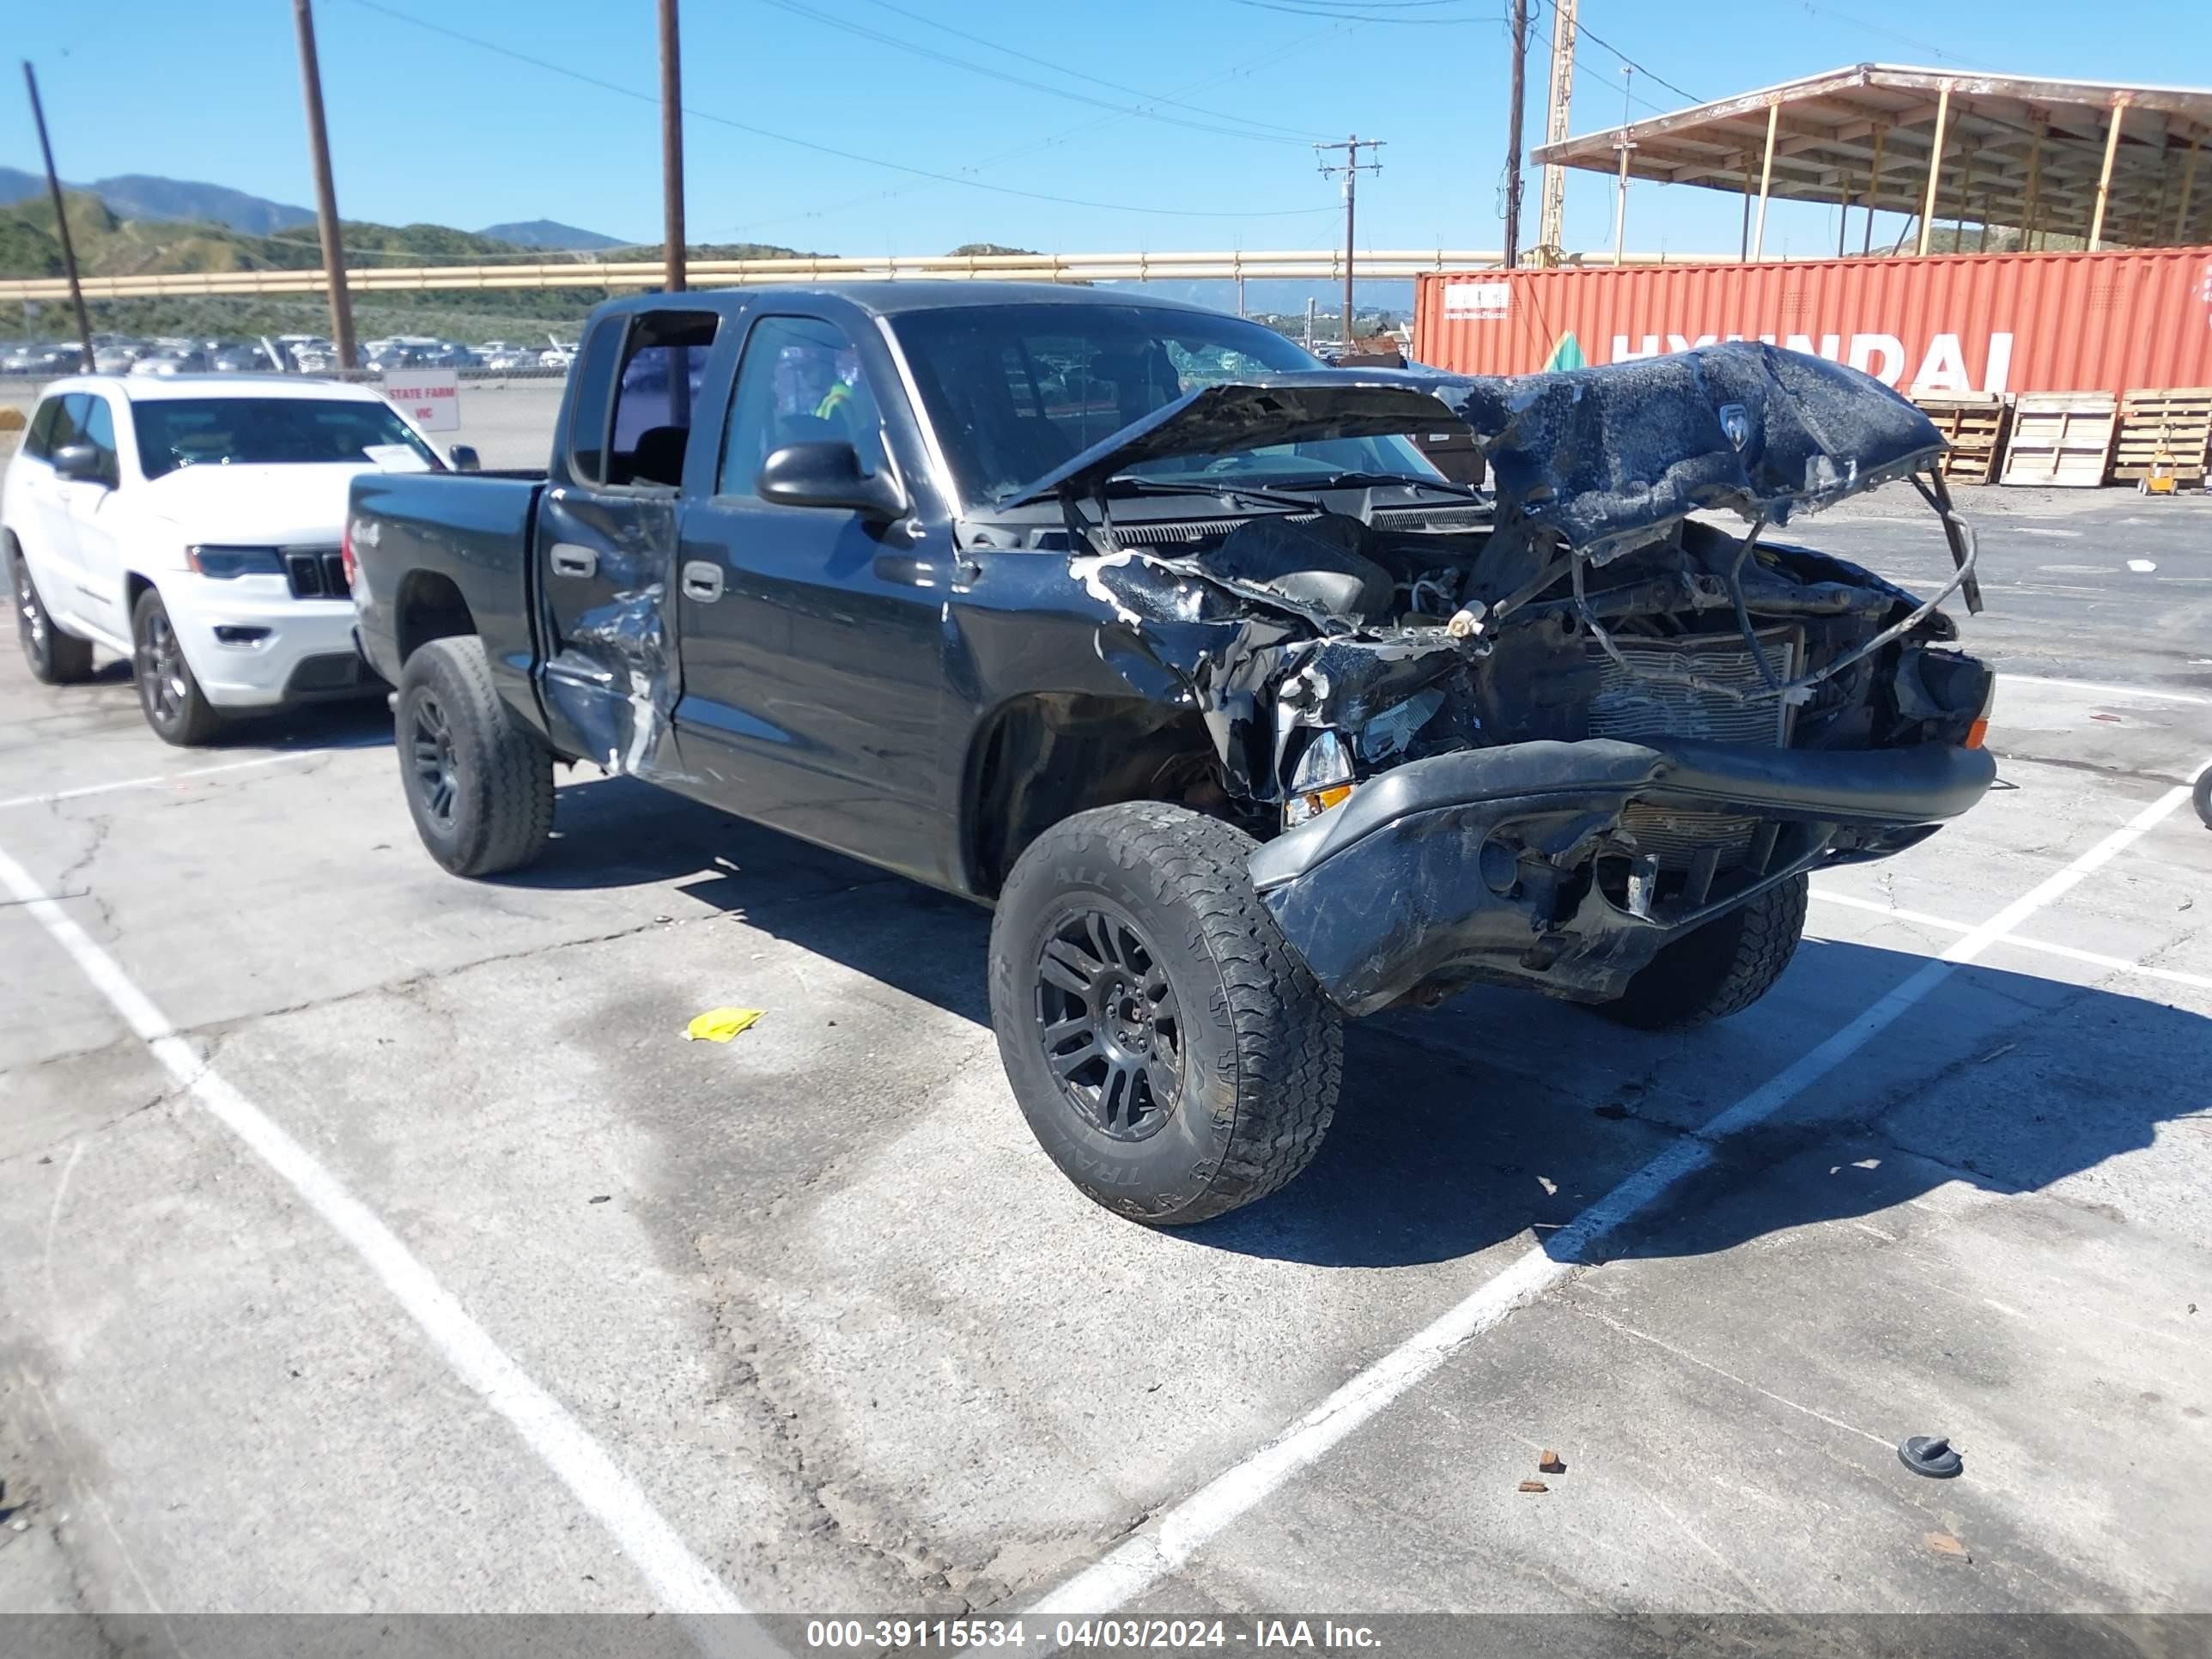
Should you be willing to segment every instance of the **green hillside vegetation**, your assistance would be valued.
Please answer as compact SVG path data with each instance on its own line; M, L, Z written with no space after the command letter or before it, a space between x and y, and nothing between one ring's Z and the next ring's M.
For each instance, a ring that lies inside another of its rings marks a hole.
M70 192L64 200L80 270L87 276L316 268L322 263L319 241L310 229L253 236L216 226L123 219L88 193ZM356 295L354 307L358 334L431 333L474 339L504 333L535 338L547 330L572 336L580 318L609 291L587 288ZM277 297L209 296L90 301L95 329L135 334L247 336L265 332L326 331L328 310L319 295ZM347 221L342 231L349 265L403 268L413 264L564 264L591 260L590 254L532 247L438 225L391 226ZM51 204L41 196L0 209L0 278L54 277L64 272ZM695 259L793 257L799 252L778 244L692 245L688 252ZM66 329L66 306L50 306L21 322L23 333L57 337ZM13 306L0 308L0 332L15 332ZM641 249L625 258L657 264L659 249Z

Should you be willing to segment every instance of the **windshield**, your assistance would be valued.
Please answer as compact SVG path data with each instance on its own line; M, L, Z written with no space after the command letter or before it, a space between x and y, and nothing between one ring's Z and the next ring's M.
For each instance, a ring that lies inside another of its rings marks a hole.
M1281 334L1237 318L1150 306L1048 304L957 307L909 313L892 319L927 410L964 500L990 501L1048 473L1137 419L1203 386L1323 366ZM1405 437L1322 440L1226 453L1178 455L1132 466L1132 474L1159 480L1270 483L1358 471L1433 482L1441 477Z
M184 466L198 465L362 463L442 469L442 463L390 406L380 402L303 398L212 398L149 400L134 404L133 417L143 473L150 480Z

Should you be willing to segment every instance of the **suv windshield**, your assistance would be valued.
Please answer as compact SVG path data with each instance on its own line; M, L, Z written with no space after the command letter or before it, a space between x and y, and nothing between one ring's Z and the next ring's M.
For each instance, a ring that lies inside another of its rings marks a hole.
M1186 393L1208 385L1324 366L1281 334L1238 318L1145 306L1047 304L956 307L907 313L891 320L963 497L974 503L993 501L1044 475L1121 428ZM1254 484L1363 472L1434 483L1442 476L1403 437L1382 436L1278 445L1229 454L1190 454L1143 463L1128 471L1149 478Z
M441 470L443 464L390 406L380 402L311 398L214 398L145 400L133 405L133 420L144 475L149 479L195 465L365 463Z

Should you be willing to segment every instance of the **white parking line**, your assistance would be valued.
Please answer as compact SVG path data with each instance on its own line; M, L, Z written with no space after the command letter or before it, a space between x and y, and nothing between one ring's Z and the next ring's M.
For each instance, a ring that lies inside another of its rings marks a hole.
M1458 1349L1569 1278L1592 1245L1650 1206L1683 1178L1711 1164L1718 1144L1767 1120L1927 997L1954 971L2087 878L2190 799L2189 788L2171 789L2122 827L1948 947L1849 1024L1620 1182L1545 1243L1532 1248L1425 1328L1358 1374L1261 1449L1171 1507L1103 1558L1039 1599L1033 1612L1074 1616L1110 1613L1188 1561L1198 1549L1443 1365Z
M197 778L236 771L332 752L325 750L304 750L276 753L163 775L152 775L47 793L0 799L0 810L51 804L127 789L161 787Z
M1999 686L2020 684L2050 686L2112 696L2178 702L2186 704L2212 706L2212 696L2154 689L2027 675L2002 672L1998 675Z
M2005 935L1995 943L2071 959L2110 970L2160 980L2203 990L2212 991L2212 977L2158 968L2074 947L2027 938L2015 933ZM1814 888L1810 896L1820 902L1882 915L1942 931L1962 934L1974 930L1971 926L1926 913L1896 907L1878 902Z
M739 1601L711 1567L696 1557L641 1490L566 1408L523 1370L389 1228L293 1137L204 1063L118 965L3 851L0 851L0 881L64 950L173 1078L273 1170L355 1250L467 1386L504 1419L587 1511L596 1516L669 1611L688 1614L743 1612Z

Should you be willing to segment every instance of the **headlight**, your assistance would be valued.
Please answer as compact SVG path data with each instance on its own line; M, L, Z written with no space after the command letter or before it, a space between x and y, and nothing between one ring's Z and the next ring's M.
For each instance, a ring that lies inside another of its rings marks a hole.
M1354 790L1354 779L1351 749L1336 732L1324 727L1310 740L1292 770L1289 794L1283 804L1283 819L1285 829L1301 824L1343 803Z
M193 570L211 578L227 580L249 574L283 574L285 569L281 557L275 549L262 547L213 545L194 545L186 547L186 556Z

